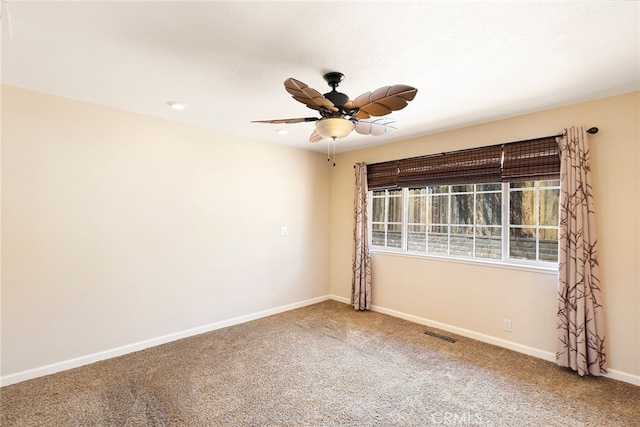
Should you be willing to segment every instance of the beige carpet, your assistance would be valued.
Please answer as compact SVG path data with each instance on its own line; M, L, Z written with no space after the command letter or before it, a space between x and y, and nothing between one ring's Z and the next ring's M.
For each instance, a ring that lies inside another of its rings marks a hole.
M454 344L425 334L426 327L373 312L356 312L349 306L332 300L315 305L171 343L95 364L1 388L1 426L433 426L445 425L522 426L640 426L640 387L605 378L583 378L545 361L440 331L430 330L459 339Z

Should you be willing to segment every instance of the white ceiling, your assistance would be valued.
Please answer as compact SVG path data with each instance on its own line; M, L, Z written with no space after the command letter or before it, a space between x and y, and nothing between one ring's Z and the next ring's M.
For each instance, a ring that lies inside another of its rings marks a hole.
M30 2L2 0L2 83L272 142L324 152L326 145L307 142L314 123L279 125L249 123L254 120L315 116L316 112L293 100L284 90L283 81L291 76L324 93L330 90L322 77L327 71L341 71L346 77L338 89L352 98L385 85L406 84L419 88L416 98L405 109L392 113L401 130L384 136L365 136L353 133L336 144L340 152L603 97L640 90L640 4L636 1L386 1L382 2L330 1L269 2ZM172 111L165 103L176 100L189 105L185 111ZM284 136L276 133L277 128L289 131Z

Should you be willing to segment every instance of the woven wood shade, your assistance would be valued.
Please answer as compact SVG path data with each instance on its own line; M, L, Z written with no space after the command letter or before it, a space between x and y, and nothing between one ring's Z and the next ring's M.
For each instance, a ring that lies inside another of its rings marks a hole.
M369 190L404 187L420 187L450 184L464 184L559 179L560 167L559 149L555 137L546 137L537 139L418 157L367 165L368 185Z
M376 164L367 165L367 179L368 189L370 190L386 188L392 188L397 187L397 178L399 171L399 161L390 161Z
M519 181L548 180L559 179L560 169L560 151L557 143L555 137L548 137L535 140L505 144L503 149L504 157L502 169L502 181L508 182Z
M501 146L492 146L477 149L452 152L418 158L401 160L400 163L397 183L398 187L418 187L445 184L487 183L500 181Z

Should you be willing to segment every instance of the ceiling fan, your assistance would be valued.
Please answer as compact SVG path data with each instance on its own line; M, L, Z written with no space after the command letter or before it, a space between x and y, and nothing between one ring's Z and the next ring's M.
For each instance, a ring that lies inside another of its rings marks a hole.
M337 87L345 76L339 72L329 72L323 76L332 90L324 94L293 78L288 78L284 83L285 89L294 99L319 112L322 117L312 117L251 121L256 123L287 124L305 122L315 122L316 127L310 137L309 142L317 142L325 138L337 139L345 137L354 130L360 134L371 135L380 135L397 130L396 121L390 118L370 118L383 116L406 107L408 102L414 99L418 89L405 85L384 86L371 92L367 92L352 100L345 94L337 91Z

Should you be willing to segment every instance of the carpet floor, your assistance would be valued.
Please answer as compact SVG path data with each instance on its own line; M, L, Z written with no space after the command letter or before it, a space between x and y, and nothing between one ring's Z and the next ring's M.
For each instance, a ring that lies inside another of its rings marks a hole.
M333 300L181 340L78 368L0 388L0 425L5 426L444 426L449 425L510 426L640 426L640 387L607 378L582 378L549 362L494 346L374 312L356 312L348 305ZM458 340L450 342L428 335L424 331L435 332Z

